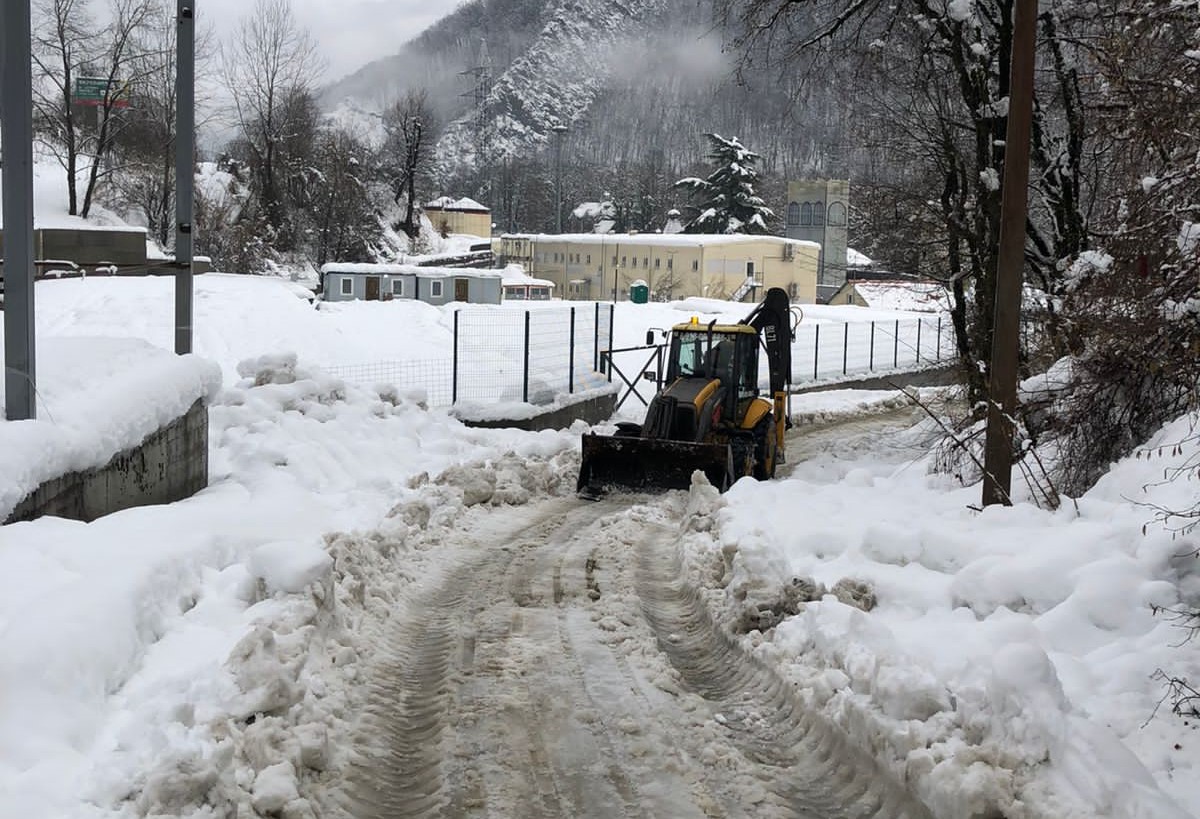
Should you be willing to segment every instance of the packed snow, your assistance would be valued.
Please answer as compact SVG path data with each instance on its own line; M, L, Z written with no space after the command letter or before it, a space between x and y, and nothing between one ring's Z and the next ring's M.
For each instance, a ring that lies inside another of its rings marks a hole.
M66 393L79 380L54 362L60 354L82 368L113 365L111 412L124 414L140 397L181 407L198 394L210 400L210 487L189 500L126 511L86 524L48 518L0 529L0 816L63 817L317 815L346 768L363 670L379 624L405 588L437 569L463 510L531 504L572 490L581 428L536 433L470 429L401 385L359 386L331 376L323 367L347 361L446 358L454 309L397 301L313 306L273 279L208 275L196 277L196 359L158 393L122 392L117 378L135 357L150 372L169 357L173 320L170 279L92 279L38 283L38 327L51 413L78 420L97 396ZM939 431L897 393L835 392L794 398L793 444L784 476L767 484L743 479L723 497L701 484L680 499L646 500L628 512L678 527L693 577L721 621L762 658L783 668L807 700L913 787L940 819L971 817L1188 817L1200 804L1196 719L1172 713L1165 681L1200 674L1195 646L1157 607L1190 606L1200 597L1195 538L1180 519L1158 521L1156 509L1190 509L1196 495L1189 481L1162 479L1199 455L1188 418L1164 429L1140 457L1126 459L1085 496L1046 512L1021 495L1015 507L978 510L979 488L930 470ZM667 327L692 315L737 320L747 306L694 299L674 304L618 305L613 343L641 344L648 327ZM635 596L609 595L613 619L640 617ZM804 306L804 322L836 320L847 308ZM19 482L5 469L0 496L17 495ZM924 391L920 400L935 409L949 396ZM557 303L521 303L518 309L554 309Z

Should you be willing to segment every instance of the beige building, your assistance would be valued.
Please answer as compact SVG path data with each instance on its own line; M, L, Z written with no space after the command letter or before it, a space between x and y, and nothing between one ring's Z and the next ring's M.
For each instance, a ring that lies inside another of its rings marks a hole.
M424 210L435 230L444 235L455 234L464 234L487 238L491 237L492 223L490 210L481 204L468 198L457 200L444 196L425 204Z
M566 299L627 299L630 285L640 279L648 284L652 299L667 300L692 296L751 301L759 299L767 287L782 287L794 302L815 303L819 244L771 236L680 234L588 234L552 235L506 234L501 237L500 254L504 263L521 263L529 274L554 281L558 293Z

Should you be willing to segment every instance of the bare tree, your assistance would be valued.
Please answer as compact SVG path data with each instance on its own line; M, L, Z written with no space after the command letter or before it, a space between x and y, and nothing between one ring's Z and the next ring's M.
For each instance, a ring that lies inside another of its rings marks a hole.
M249 153L254 191L266 219L277 230L284 227L287 216L288 175L295 170L293 152L299 137L313 130L312 88L321 67L314 40L297 22L287 0L256 0L254 7L238 28L237 33L222 51L222 75L233 96L233 114Z
M416 194L418 184L426 181L432 168L432 147L437 130L426 90L410 91L405 97L394 102L384 111L383 118L386 135L381 154L381 165L388 176L395 204L404 206L404 216L397 228L402 230L411 240L418 233Z
M124 125L123 110L129 105L129 87L139 82L154 60L141 39L157 8L155 0L112 0L107 12L111 22L97 34L88 6L81 0L46 0L38 8L33 57L37 72L34 102L41 139L59 159L65 171L68 190L68 213L88 217L99 185L114 171L106 162ZM81 80L89 84L93 99L77 100ZM80 173L86 172L83 194L79 197Z

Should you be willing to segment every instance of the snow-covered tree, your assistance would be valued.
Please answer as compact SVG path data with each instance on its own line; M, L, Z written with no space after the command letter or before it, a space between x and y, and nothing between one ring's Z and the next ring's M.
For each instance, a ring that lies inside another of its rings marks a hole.
M688 191L696 203L688 207L696 214L684 227L684 232L714 234L741 233L766 233L766 220L774 214L754 191L759 176L755 166L760 157L742 145L736 137L727 139L715 133L706 133L711 149L707 157L716 169L705 179L690 177L677 181L674 186Z

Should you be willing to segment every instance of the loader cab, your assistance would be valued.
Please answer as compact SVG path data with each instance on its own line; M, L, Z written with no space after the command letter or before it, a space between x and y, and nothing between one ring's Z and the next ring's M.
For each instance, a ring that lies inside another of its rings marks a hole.
M676 326L672 332L666 381L669 385L682 378L718 379L725 391L724 414L727 418L741 418L750 401L758 395L758 334L753 328L745 325L709 325L688 324Z

